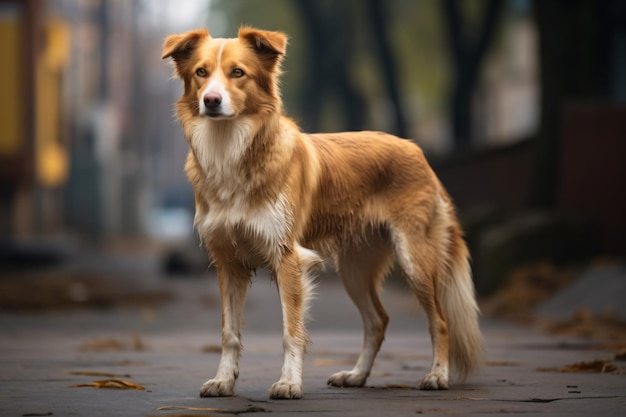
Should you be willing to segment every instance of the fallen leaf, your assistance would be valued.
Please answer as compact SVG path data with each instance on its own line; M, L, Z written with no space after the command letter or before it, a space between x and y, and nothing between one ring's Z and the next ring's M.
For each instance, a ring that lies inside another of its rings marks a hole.
M411 390L415 390L418 389L412 386L401 384L387 384L389 385L385 385L375 388L384 389L398 389Z
M519 362L500 360L495 360L491 361L486 361L484 365L497 367L512 366L520 366Z
M626 361L626 348L624 348L615 354L615 360L624 361Z
M327 366L346 365L354 365L354 362L350 360L344 360L324 359L314 359L313 363L317 366Z
M97 352L104 351L125 351L129 350L140 351L147 349L137 332L133 332L129 341L122 341L115 339L101 338L96 338L88 341L78 347L78 350L83 351Z
M105 388L117 389L134 390L145 390L144 387L135 383L127 381L114 379L109 379L105 380L101 380L95 381L89 384L78 384L69 386L73 388L82 387Z
M260 412L267 412L269 411L261 407L251 406L245 409L229 409L210 407L200 407L184 406L170 405L166 405L157 408L158 411L177 410L200 411L204 411L220 413L238 414Z
M207 346L202 347L202 352L207 353L221 353L222 349L220 345L205 345Z
M561 367L544 367L536 369L541 372L551 372L574 373L616 373L619 371L618 367L609 360L602 360L598 359L596 360L579 362Z
M132 337L132 346L133 350L138 351L145 350L146 347L142 340L137 332L133 332Z
M93 339L78 347L79 351L120 351L128 349L124 344L114 339Z
M472 401L485 401L486 399L487 398L475 397L458 397L454 399L456 400L463 401L467 400Z
M109 377L111 378L116 377L120 377L131 378L131 375L127 374L115 374L106 372L88 371L72 371L74 372L69 372L68 374L73 375L88 376L92 376Z
M162 414L155 414L147 416L145 417L199 417L210 417L215 416L215 414L199 413L194 413L182 412L180 413L176 413L164 415Z
M115 366L145 366L146 364L146 362L142 361L136 361L126 360L122 360L124 361L113 362L112 365Z

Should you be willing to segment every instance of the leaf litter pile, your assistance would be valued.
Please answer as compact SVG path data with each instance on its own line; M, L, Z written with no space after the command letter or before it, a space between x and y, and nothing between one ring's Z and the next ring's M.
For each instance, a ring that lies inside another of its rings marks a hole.
M624 373L624 369L614 362L626 360L626 323L620 321L614 312L609 311L594 315L590 309L583 307L575 311L571 318L564 320L538 318L534 316L534 309L574 281L580 270L576 268L558 268L549 262L536 262L519 267L511 273L505 285L489 300L483 303L482 309L485 316L503 318L536 326L551 334L555 335L590 340L589 349L616 351L614 359L599 359L580 362L560 367L545 367L536 369L542 372L580 373Z
M38 311L50 312L96 308L134 307L143 308L156 307L172 300L173 296L172 292L143 287L132 275L116 274L111 275L80 271L69 267L59 267L24 271L12 271L0 274L0 310L21 312Z
M538 371L545 372L577 373L611 373L616 374L621 372L612 360L604 360L598 359L596 360L579 362L561 367L538 368Z
M120 374L98 371L71 371L69 375L82 376L101 377L109 379L96 380L90 383L76 384L70 386L70 388L76 388L89 387L98 389L102 388L126 390L145 390L144 386L120 378L131 378L131 375L126 373ZM133 333L129 343L113 339L93 339L77 348L81 351L122 351L131 349L137 351L144 350L145 346L137 333ZM137 365L143 365L143 362L119 362L118 366Z
M515 269L510 274L505 284L488 300L480 307L485 316L497 318L504 318L526 323L532 322L534 309L569 284L574 281L579 271L575 268L558 268L549 261L526 264Z

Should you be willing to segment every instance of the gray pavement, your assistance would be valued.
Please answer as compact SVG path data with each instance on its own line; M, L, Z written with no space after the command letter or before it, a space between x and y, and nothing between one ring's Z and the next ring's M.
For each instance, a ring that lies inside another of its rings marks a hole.
M477 415L540 414L578 416L626 416L626 375L538 372L537 368L562 366L580 361L611 357L615 352L591 350L585 342L545 335L531 329L491 320L480 323L489 344L482 373L461 384L454 384L449 391L421 391L415 388L430 365L430 344L424 317L411 294L394 282L386 284L383 301L391 317L387 337L365 388L333 388L326 385L328 375L353 365L361 345L361 324L357 313L337 279L331 275L321 276L308 327L312 341L305 361L304 378L304 398L300 400L268 400L268 390L279 376L282 360L281 321L276 288L266 275L258 274L249 294L243 338L244 348L236 396L231 398L199 398L198 393L203 382L213 376L219 360L220 322L219 295L214 276L208 273L208 278L168 280L162 277L142 278L147 286L167 289L175 294L174 301L152 308L120 308L52 313L0 313L0 416L186 416L233 415L272 412L272 416L314 415L329 416ZM99 372L120 375L115 377L142 385L146 390L124 390L70 386L108 378L89 374Z

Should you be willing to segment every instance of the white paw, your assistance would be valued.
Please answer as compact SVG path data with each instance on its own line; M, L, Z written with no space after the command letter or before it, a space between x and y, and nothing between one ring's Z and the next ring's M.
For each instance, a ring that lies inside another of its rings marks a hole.
M434 372L430 373L423 377L420 384L420 389L425 390L445 390L449 389L448 375L442 372Z
M302 398L303 393L301 384L292 383L284 381L277 381L271 388L269 394L271 399L298 399Z
M234 392L235 379L211 379L203 384L200 393L200 397L210 397L233 396Z
M341 371L330 376L327 383L332 386L341 387L362 387L365 383L367 379L367 375L362 373L358 373L353 371Z

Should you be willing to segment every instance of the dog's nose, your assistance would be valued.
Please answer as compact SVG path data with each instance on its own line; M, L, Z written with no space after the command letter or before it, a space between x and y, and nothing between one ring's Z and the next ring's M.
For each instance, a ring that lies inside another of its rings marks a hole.
M222 99L222 95L215 93L209 93L205 95L204 94L203 100L206 107L210 109L214 109L218 107L221 103Z

